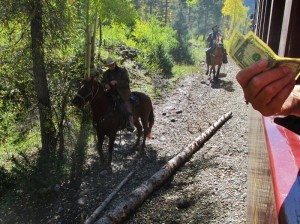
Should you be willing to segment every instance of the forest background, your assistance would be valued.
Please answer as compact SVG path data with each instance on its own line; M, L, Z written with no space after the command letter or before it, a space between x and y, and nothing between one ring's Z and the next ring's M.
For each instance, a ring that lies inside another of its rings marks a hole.
M158 75L167 81L161 88L170 88L176 80L196 67L205 60L206 38L214 25L218 25L225 38L225 43L235 27L245 33L250 29L251 17L254 7L254 1L246 1L248 6L241 0L82 0L7 0L5 4L0 5L0 122L0 198L12 196L14 191L20 190L44 196L54 184L75 179L82 174L83 170L77 170L78 163L83 163L87 153L85 149L91 138L92 123L87 108L79 112L74 110L70 102L75 95L81 81L86 75L91 76L99 74L103 69L103 60L109 56L116 58L121 65L124 60L121 49L134 60L134 65L144 72L132 76L132 89L142 91L154 97L162 90L153 84Z

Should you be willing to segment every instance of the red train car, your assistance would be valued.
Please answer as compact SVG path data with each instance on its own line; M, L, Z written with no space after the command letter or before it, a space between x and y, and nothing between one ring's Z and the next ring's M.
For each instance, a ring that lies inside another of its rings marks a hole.
M276 117L265 117L252 110L250 113L249 148L248 200L247 223L260 223L264 224L283 223L293 224L300 223L300 127L300 117L289 116L284 118ZM254 16L254 24L253 29L256 34L263 40L280 56L300 58L300 0L257 0Z

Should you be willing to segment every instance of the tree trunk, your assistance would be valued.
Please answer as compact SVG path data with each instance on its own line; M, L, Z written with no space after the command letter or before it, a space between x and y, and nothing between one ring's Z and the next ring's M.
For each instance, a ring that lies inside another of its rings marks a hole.
M208 9L206 9L205 11L204 9L204 31L205 31L203 36L203 40L206 40L206 33L207 27L208 13ZM206 7L208 8L208 6Z
M70 83L69 85L61 100L62 104L60 110L61 117L59 118L58 127L58 132L57 136L58 140L58 145L59 145L57 153L57 162L56 160L57 166L57 170L60 170L62 162L64 159L65 140L64 137L64 123L66 116L66 109L68 101L68 97L71 90L72 86Z
M147 197L154 193L152 192L162 186L165 181L169 179L176 170L191 158L194 153L199 150L202 145L232 116L231 112L224 115L220 118L202 134L198 138L179 154L169 161L156 173L152 177L146 181L138 188L132 192L129 196L128 200L123 202L107 215L100 219L96 222L97 224L116 223L120 223L124 220L139 207L140 207Z
M168 20L168 12L169 14L168 10L169 4L168 5L168 0L166 0L165 5L165 22L164 20L165 24L166 27Z
M44 51L43 47L44 43L42 21L43 14L42 7L42 0L33 0L33 13L31 23L31 34L32 46L33 68L33 75L34 85L36 93L37 99L40 118L41 135L42 143L42 148L40 157L42 163L47 162L49 166L49 161L54 158L56 146L56 136L55 138L56 130L52 119L52 115L50 97L46 75L46 71L44 61Z
M90 73L91 57L91 27L89 14L90 8L90 0L87 0L86 7L86 47L85 64L85 72L84 76L89 78L90 77Z
M99 13L95 12L94 19L93 29L92 33L91 44L91 65L93 69L93 74L91 75L95 75L95 71L96 72L94 69L96 68L94 68L95 60L96 42L96 35L98 24L98 14Z
M100 17L99 20L99 40L98 45L99 51L98 52L97 59L100 60L101 58L100 51L100 47L101 49L103 39L102 34L102 21Z

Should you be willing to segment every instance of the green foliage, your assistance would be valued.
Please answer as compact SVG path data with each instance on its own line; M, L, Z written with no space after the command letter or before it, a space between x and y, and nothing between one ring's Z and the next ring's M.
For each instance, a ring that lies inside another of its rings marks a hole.
M228 31L227 31L229 36L234 29L235 28L243 27L248 24L246 24L247 12L249 11L249 7L244 6L242 0L226 0L222 9L222 14L225 16L229 16L230 20L230 26Z
M189 37L193 38L197 38L200 34L204 36L210 31L212 26L217 25L221 26L222 28L224 22L223 19L221 12L221 8L223 7L223 1L201 0L202 1L197 1L188 8L188 11L183 12L186 16L188 13L188 33Z
M12 21L8 26L0 25L0 35L1 39L0 44L0 62L1 60L0 67L1 80L0 87L0 112L2 115L0 118L0 141L1 145L5 145L7 143L15 143L24 139L24 137L28 131L32 128L31 124L33 123L28 117L27 110L31 109L35 102L32 98L34 94L31 75L30 77L31 64L30 60L31 56L28 52L29 45L27 41L28 33L26 30L22 30L22 25L16 21ZM29 117L34 114L30 112Z
M174 59L176 63L185 63L190 64L192 63L189 50L188 41L188 30L187 21L186 17L183 12L186 10L183 3L178 6L182 8L181 9L177 11L177 14L172 25L173 29L177 31L175 36L178 42L178 44L176 48L172 49L172 54Z
M36 173L40 169L36 168L36 155L29 161L26 155L34 151L41 146L40 129L36 98L36 94L33 87L33 78L31 48L30 26L30 8L21 7L13 11L11 5L7 4L6 11L13 14L2 17L6 19L0 26L0 72L1 76L0 91L1 95L0 100L0 112L3 116L0 117L0 166L5 167L7 173L26 186L26 182L37 183L41 180L32 181ZM66 121L64 114L70 115L71 105L65 108L62 104L64 97L73 77L78 78L77 74L83 74L83 70L80 71L80 60L76 61L73 58L77 55L82 55L82 47L84 31L78 26L74 29L80 19L77 15L74 7L67 8L64 1L48 1L44 6L44 22L45 46L44 50L48 81L54 110L56 115L54 119L58 127L61 120ZM51 170L52 174L55 174L55 170ZM55 177L56 179L56 175L49 175Z
M142 53L137 59L142 63L149 69L154 72L165 72L170 73L173 65L171 53L173 49L177 47L177 42L175 37L176 33L170 26L164 26L158 21L153 17L150 21L142 20L137 20L132 32L130 28L123 24L112 23L111 25L103 26L103 37L106 48L113 48L120 45L124 43L127 46L131 48L135 48L139 49Z
M205 61L205 53L207 48L206 47L206 42L207 41L203 40L203 36L199 36L198 38L193 38L189 40L189 42L191 46L191 52L190 50L192 60L197 64L199 64L202 62L200 61Z
M172 62L171 51L176 47L178 43L175 37L176 32L169 26L163 26L159 21L152 17L149 21L141 20L143 21L137 21L132 33L133 38L136 44L136 47L142 51L143 55L139 57L140 61L147 65L150 70L154 72L159 72L163 71L171 73Z
M177 80L187 75L194 74L201 74L203 72L200 66L198 65L175 65L172 70L173 75L174 73L173 79L176 80Z
M137 18L137 12L131 0L113 0L115 1L107 0L101 0L99 6L100 18L103 22L104 24L107 23L109 24L112 23L124 24L128 26L132 26Z
M119 46L122 43L127 43L127 46L129 42L130 29L124 24L112 23L113 24L103 26L103 38L105 46L106 47L111 48L115 46ZM129 45L133 45L131 44L129 44Z
M197 4L200 0L188 0L186 1L188 5L189 6L193 6Z
M155 45L151 52L149 52L148 58L151 63L151 65L157 65L157 70L158 68L160 72L166 75L171 75L171 71L173 66L171 55L167 52L163 45ZM156 66L154 69L156 70Z
M74 112L71 101L76 92L76 81L84 77L86 39L86 1L62 0L55 0L43 1L43 14L44 54L48 85L54 117L55 128L60 132L63 139L61 144L63 160L59 157L59 150L55 149L55 156L51 164L57 164L49 170L50 179L44 180L39 176L37 161L40 152L41 144L39 117L36 94L34 87L32 66L30 21L32 17L32 8L33 0L14 1L10 0L0 7L0 73L1 77L0 90L0 124L0 179L5 180L0 188L0 192L18 181L25 186L27 182L37 183L46 187L57 181L62 180L60 175L68 176L72 171L75 176L80 175L86 154L87 136L75 146L79 133L88 134L80 125L83 120ZM144 76L144 80L151 84L153 76L161 74L167 87L172 86L180 77L188 72L199 71L195 67L183 65L195 61L196 65L204 59L205 49L204 36L212 26L221 22L220 1L214 4L211 0L170 1L168 11L163 7L167 6L153 1L133 1L139 4L139 12L144 14L138 15L132 0L90 0L91 6L88 15L90 19L89 24L94 23L98 15L102 30L101 34L105 44L104 48L99 47L98 51L105 49L106 53L115 54L120 44L124 43L127 47L137 49L140 53L137 60L147 68L153 75ZM134 88L141 88L147 91L157 91L155 86L146 86L139 76L139 81L133 80ZM96 32L96 42L100 40L99 25ZM176 65L174 61L182 65ZM184 3L179 7L180 2Z

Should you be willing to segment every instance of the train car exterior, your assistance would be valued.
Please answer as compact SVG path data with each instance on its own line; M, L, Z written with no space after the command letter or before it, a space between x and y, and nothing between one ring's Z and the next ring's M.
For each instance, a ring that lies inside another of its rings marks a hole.
M250 113L249 147L248 200L247 223L260 223L264 224L283 223L293 224L300 223L300 118L292 116L284 117L265 117L252 110ZM253 31L275 51L279 56L300 58L300 0L257 0L253 24Z

